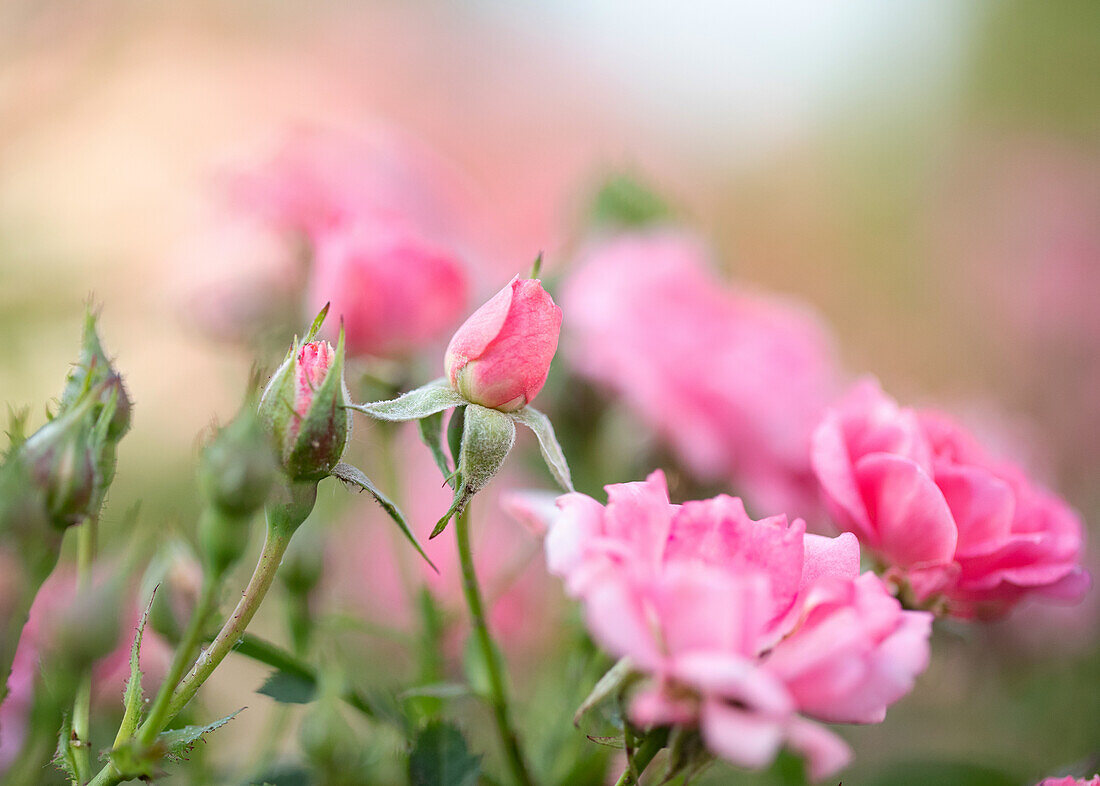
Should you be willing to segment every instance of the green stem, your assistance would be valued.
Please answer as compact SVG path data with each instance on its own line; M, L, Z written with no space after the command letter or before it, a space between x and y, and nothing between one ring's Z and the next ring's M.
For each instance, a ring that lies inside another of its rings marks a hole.
M276 527L269 524L263 548L253 574L237 606L209 647L200 654L193 667L176 688L169 701L166 720L170 721L191 699L214 670L237 644L270 588L292 535L283 527Z
M652 732L647 736L620 777L616 782L615 786L633 786L639 782L639 778L660 750L667 744L668 738L667 730Z
M147 718L135 735L137 740L143 745L151 744L169 720L170 705L173 695L185 673L200 647L206 622L215 605L220 577L207 576L203 584L200 597L174 655L173 660L156 696ZM123 740L116 737L116 748Z
M487 625L481 593L474 566L469 538L469 506L455 518L455 531L462 572L464 596L470 612L474 635L487 669L490 693L489 699L498 733L504 750L506 763L514 781L520 786L533 786L533 782L523 758L517 735L511 723L502 665L498 659Z
M73 740L71 744L73 751L73 761L78 783L83 783L91 777L90 740L90 716L92 677L90 667L80 677L74 702L72 719ZM82 593L88 590L92 581L92 567L95 557L98 523L98 518L94 515L86 518L78 529L77 574L77 592Z

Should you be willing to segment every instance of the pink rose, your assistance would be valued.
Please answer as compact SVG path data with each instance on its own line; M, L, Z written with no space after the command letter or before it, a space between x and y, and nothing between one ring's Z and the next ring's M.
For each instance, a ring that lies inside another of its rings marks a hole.
M360 222L323 233L316 240L314 263L310 272L308 301L311 308L317 309L331 302L330 335L342 318L349 355L400 356L423 346L454 325L465 309L468 293L467 276L462 264L452 253L425 240L399 223Z
M690 234L663 230L618 236L590 247L564 287L563 303L570 316L568 359L580 374L613 391L668 442L689 471L704 481L735 481L754 504L773 509L794 509L806 515L816 511L816 489L808 459L811 432L834 394L838 372L830 337L817 317L802 304L738 289L713 275L711 252Z
M563 313L537 279L516 278L471 315L453 336L445 354L445 369L450 382L461 395L472 403L504 411L518 410L532 401L544 385L558 342Z
M1037 786L1100 786L1100 775L1096 775L1090 779L1068 777L1059 778L1055 777L1047 778L1040 782Z
M663 474L657 471L645 482L609 486L607 506L579 493L559 499L560 515L552 522L546 541L548 566L583 603L587 623L595 639L614 656L627 657L646 678L628 706L632 721L644 726L671 724L698 727L712 752L736 764L753 768L765 767L784 744L806 756L812 778L830 775L845 765L850 753L841 739L808 718L833 722L881 722L888 706L910 690L916 677L927 665L931 615L903 610L874 574L859 575L859 544L850 534L831 539L805 534L803 521L776 516L753 522L739 499L728 497L670 505Z
M990 459L972 437L940 414L902 409L871 381L864 381L828 413L814 434L813 463L827 506L840 527L855 534L900 577L905 579L919 602L943 595L950 613L960 617L993 616L1004 612L1028 593L1070 600L1079 599L1089 584L1089 576L1080 566L1084 528L1074 512L1061 500L1030 481L1017 467Z

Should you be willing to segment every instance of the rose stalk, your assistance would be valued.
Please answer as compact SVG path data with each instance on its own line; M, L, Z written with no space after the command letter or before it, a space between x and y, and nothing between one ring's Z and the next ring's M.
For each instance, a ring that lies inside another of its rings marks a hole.
M495 477L514 444L517 423L533 430L548 468L564 490L573 490L567 465L548 418L529 405L545 384L558 341L563 313L537 279L515 278L469 317L451 339L444 360L446 376L392 400L352 407L374 418L387 421L419 421L421 434L454 492L452 505L439 521L430 537L440 535L452 518L456 519L455 534L462 571L464 596L471 616L474 640L488 671L489 702L512 781L523 786L533 783L511 720L505 674L485 618L483 595L475 572L469 537L469 501ZM455 408L450 427L461 424L461 442L451 464L442 446L442 411Z

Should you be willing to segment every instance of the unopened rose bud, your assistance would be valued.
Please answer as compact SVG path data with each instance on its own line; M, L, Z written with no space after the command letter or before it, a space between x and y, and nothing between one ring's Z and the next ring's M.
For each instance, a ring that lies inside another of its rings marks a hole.
M445 355L445 369L452 386L469 402L506 412L520 409L532 401L544 385L558 343L562 313L538 280L517 277L469 317L453 336Z
M350 402L343 377L344 342L342 333L335 349L325 340L297 343L282 366L277 370L262 395L259 412L262 421L274 439L284 472L294 482L318 481L327 476L342 456L351 430L351 412L346 407Z
M86 314L79 359L67 377L60 401L62 413L75 405L88 390L97 389L97 400L100 406L107 406L113 401L114 410L107 428L107 439L117 443L130 427L132 406L121 377L114 369L101 344L96 327L97 316L90 308Z
M247 518L260 509L266 500L276 476L277 467L270 437L265 430L259 415L247 406L230 424L220 429L202 451L199 473L201 487L210 504L233 516Z
M76 593L68 606L59 616L53 633L51 651L60 662L68 664L78 671L111 653L118 644L120 629L119 623L120 613L121 586L118 580L106 580Z
M96 465L102 446L96 443L94 422L91 418L91 401L87 398L84 403L58 416L29 437L19 451L21 459L28 468L33 481L42 491L46 508L54 525L63 528L78 523L94 511L100 485Z

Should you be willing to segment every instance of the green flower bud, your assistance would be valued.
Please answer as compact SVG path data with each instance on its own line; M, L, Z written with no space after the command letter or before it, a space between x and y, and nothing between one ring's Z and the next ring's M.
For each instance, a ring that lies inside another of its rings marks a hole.
M88 395L81 404L65 412L46 424L25 441L17 454L29 469L31 478L42 492L46 508L54 525L62 529L75 524L96 511L100 497L100 477L96 466L103 445L96 438L95 422L92 417L94 401Z
M247 517L259 510L267 499L277 472L276 461L271 442L259 416L252 408L246 407L229 425L219 430L205 447L200 460L199 477L201 489L211 504L230 516Z
M346 408L350 402L343 376L344 354L344 338L342 329L335 350L326 340L310 341L323 316L323 311L305 342L297 342L264 390L259 407L259 414L267 430L273 435L284 472L292 482L318 481L328 476L342 456L350 434L352 422L350 410Z
M107 580L77 593L64 611L59 615L51 649L58 660L79 671L111 653L118 644L120 633L119 619L120 615L121 585L117 580Z
M114 369L101 344L96 327L97 315L89 308L86 314L79 360L67 377L60 401L62 413L79 403L86 390L99 389L98 402L100 406L107 406L111 400L115 400L114 409L107 430L107 440L117 443L130 427L132 406L121 377Z

